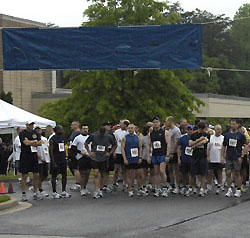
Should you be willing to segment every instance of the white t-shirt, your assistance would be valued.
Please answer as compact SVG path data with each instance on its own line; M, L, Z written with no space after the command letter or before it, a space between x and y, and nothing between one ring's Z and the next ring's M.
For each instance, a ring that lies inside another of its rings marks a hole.
M221 157L221 152L223 144L224 138L224 136L222 135L218 137L217 137L214 135L213 134L210 138L210 141L208 145L209 150L210 162L213 163L220 163Z
M42 139L45 143L40 146L37 147L37 154L41 157L47 162L45 163L50 163L49 147L49 142L47 138L42 136L41 137L41 141ZM40 164L43 162L39 159L38 163L39 161L39 165Z
M72 144L72 146L76 146L77 148L77 150L82 151L84 151L88 156L88 153L86 149L85 150L85 146L84 144L87 139L88 139L89 135L83 136L85 135L79 134L81 135L76 136L73 141ZM81 157L82 158L83 155L78 153L77 153L76 158L78 161ZM89 148L90 150L90 146L89 144Z
M122 139L129 133L125 130L123 130L119 129L115 131L114 134L117 144L117 148L115 152L117 154L122 154L121 149L121 145Z
M21 144L19 136L17 136L14 141L15 154L13 158L14 158L15 161L20 160L21 146Z

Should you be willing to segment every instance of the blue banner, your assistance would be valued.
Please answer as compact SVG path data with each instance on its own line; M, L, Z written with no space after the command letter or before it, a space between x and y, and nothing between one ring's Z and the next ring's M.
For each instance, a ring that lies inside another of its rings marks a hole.
M202 67L202 27L198 24L190 25L172 25L150 26L120 27L92 27L70 28L45 29L31 28L5 28L2 30L3 52L3 70L18 70L61 69L100 70L123 69L150 69L154 68L161 69L194 69Z

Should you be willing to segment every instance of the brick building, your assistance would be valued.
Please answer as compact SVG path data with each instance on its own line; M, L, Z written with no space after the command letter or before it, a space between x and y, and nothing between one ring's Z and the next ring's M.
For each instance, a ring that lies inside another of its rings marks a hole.
M57 87L60 86L60 78L56 75L56 71L4 71L0 70L0 91L8 92L12 92L13 100L14 105L31 112L36 113L41 105L45 102L48 102L56 100L60 98L70 96L70 90L58 90ZM38 28L46 27L46 24L38 22L15 17L10 16L2 14L0 14L0 28L9 27L40 27ZM4 68L3 67L2 44L2 35L0 29L0 69Z

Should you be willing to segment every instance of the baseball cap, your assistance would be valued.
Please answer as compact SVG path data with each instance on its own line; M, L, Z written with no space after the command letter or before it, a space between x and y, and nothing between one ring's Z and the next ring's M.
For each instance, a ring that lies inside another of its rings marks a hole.
M36 125L35 130L37 129L41 129L42 130L41 126L37 126Z
M156 120L160 121L160 118L156 116L152 118L152 121Z
M193 130L195 128L191 125L187 125L187 129L189 129Z
M27 120L29 121L26 121L26 124L32 125L30 124L35 124L35 122L31 120Z
M112 122L108 121L107 121L103 123L103 126L110 125L112 125Z

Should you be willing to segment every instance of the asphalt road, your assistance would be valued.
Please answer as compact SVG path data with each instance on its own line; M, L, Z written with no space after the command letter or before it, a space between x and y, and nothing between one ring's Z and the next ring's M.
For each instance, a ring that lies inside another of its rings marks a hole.
M106 194L105 197L95 200L91 197L82 197L76 192L72 192L72 198L68 199L53 200L52 198L47 198L42 201L38 201L30 200L33 206L25 210L0 216L0 238L10 237L14 238L31 237L87 237L91 238L102 237L184 237L192 238L201 237L250 237L250 192L244 194L242 198L238 199L234 198L226 198L222 195L210 194L202 198L195 195L187 198L180 195L171 195L167 198L155 198L151 195L147 197L136 197L131 198L121 191L117 191L110 194ZM14 190L18 192L12 196L20 197L20 191L19 184L14 184ZM46 184L47 191L51 190L50 186ZM92 182L90 182L90 190L93 190Z

